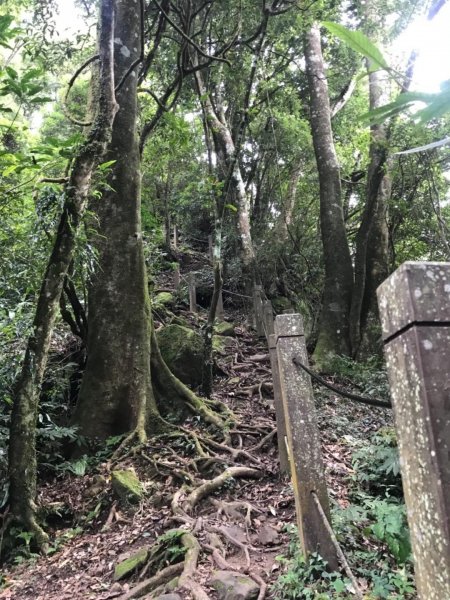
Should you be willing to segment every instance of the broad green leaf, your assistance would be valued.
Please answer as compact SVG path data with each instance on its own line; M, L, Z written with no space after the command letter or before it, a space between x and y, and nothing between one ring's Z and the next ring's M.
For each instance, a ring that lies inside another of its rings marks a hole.
M3 177L6 177L13 173L13 172L17 170L17 165L11 165L5 169L2 174Z
M366 113L361 116L361 120L364 121L376 124L382 122L388 118L401 112L418 102L429 103L435 98L435 94L416 92L407 92L401 94L392 102Z
M41 104L49 102L52 102L53 99L49 97L36 97L38 98L33 98L28 101L32 104Z
M237 212L237 207L231 204L227 204L223 207L231 210L234 212Z
M16 80L18 79L18 75L17 71L13 68L9 66L7 66L5 70L10 78Z
M355 51L365 56L372 62L372 66L383 69L388 70L390 69L388 64L380 50L361 32L356 30L351 30L342 25L331 22L325 21L321 23L328 31L337 37Z
M116 160L110 160L99 165L99 170L104 171L106 170L117 162Z

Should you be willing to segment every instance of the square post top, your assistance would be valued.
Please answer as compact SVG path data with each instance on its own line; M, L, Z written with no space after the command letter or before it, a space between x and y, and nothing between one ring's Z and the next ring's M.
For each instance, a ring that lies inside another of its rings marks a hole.
M377 292L382 328L383 340L388 339L409 325L416 323L450 323L450 262L405 262L384 282L379 287Z
M303 319L301 315L297 313L293 313L291 314L284 314L276 316L275 323L275 334L276 338L285 337L294 337L303 336L304 332Z

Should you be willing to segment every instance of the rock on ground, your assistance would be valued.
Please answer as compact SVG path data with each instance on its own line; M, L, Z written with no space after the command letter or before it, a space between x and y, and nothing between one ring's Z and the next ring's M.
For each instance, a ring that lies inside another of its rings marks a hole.
M258 597L259 590L259 586L249 577L237 572L229 571L215 571L209 583L209 585L215 589L218 595L219 600L252 600Z

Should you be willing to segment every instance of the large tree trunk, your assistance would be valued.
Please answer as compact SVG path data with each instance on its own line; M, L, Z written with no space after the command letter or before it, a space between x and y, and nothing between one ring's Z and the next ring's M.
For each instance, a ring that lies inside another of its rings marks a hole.
M149 362L151 347L151 315L141 229L140 160L136 127L137 105L137 73L133 72L116 96L120 108L115 120L107 160L115 160L108 178L108 186L92 206L97 218L97 232L93 240L98 253L97 264L89 292L89 323L87 347L87 363L74 416L74 420L83 435L102 438L136 429L141 439L145 438L146 429L158 421L158 412L152 389ZM119 82L139 53L141 41L140 12L126 0L118 0L115 39L115 77Z
M342 204L339 166L334 145L331 123L331 116L327 81L323 61L319 28L314 25L306 35L305 44L306 67L310 91L311 111L311 125L314 148L319 175L320 193L320 219L325 271L323 302L320 320L318 341L314 353L314 359L319 366L323 366L329 355L348 355L350 351L349 328L349 315L353 277L352 266L345 228Z
M153 328L141 229L141 187L140 156L136 131L137 103L137 73L132 73L116 96L120 106L114 125L108 159L115 161L108 179L108 186L93 208L97 216L97 233L93 238L98 254L96 268L89 291L89 320L87 350L87 363L73 420L80 427L81 433L91 438L102 438L130 431L135 432L142 442L147 434L169 426L161 418L156 400L198 414L218 427L223 427L223 421L169 371L159 352ZM139 10L127 0L119 0L117 4L115 71L116 78L120 82L139 52L141 33Z
M39 395L47 360L51 336L57 313L64 282L75 251L77 229L84 215L92 176L107 147L116 110L113 69L114 0L102 0L101 7L99 49L100 59L98 104L96 117L87 139L76 158L65 191L66 198L52 253L47 266L39 296L33 327L33 332L28 342L21 373L16 384L11 424L9 453L10 502L13 513L34 536L38 546L44 549L47 537L37 522L35 517L36 477L36 425Z

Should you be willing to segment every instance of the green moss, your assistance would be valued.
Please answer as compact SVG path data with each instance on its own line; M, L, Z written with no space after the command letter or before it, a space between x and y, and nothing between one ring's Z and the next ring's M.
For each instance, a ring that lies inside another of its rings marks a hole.
M128 558L122 561L116 565L114 575L114 580L117 581L125 577L130 574L134 571L140 566L145 564L148 558L149 553L147 549L141 548L140 550Z
M291 301L287 298L283 296L281 296L276 298L272 299L272 304L273 308L276 313L277 314L281 314L286 310L291 310L293 307Z
M213 335L213 351L223 355L227 354L227 349L235 344L235 339L231 337L227 337L218 335Z
M166 306L171 306L174 304L175 300L174 296L172 293L168 292L160 292L154 297L153 301L153 305L156 309L159 306L168 307Z
M234 325L235 324L231 323L223 321L216 324L214 328L214 333L220 336L229 336L233 337L235 336Z
M143 496L143 489L137 476L133 470L116 470L112 472L111 477L112 488L122 502L139 502Z

